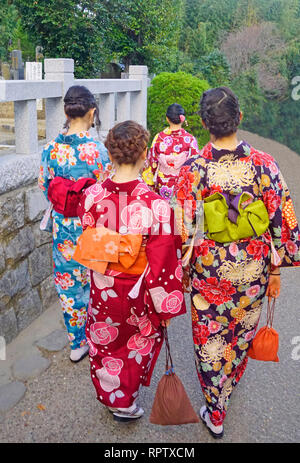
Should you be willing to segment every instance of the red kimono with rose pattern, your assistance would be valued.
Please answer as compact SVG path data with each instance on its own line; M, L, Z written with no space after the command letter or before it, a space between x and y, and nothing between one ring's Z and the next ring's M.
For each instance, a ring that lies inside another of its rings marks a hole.
M219 243L208 239L205 233L200 240L196 240L190 262L192 323L197 371L213 424L217 426L223 422L231 393L245 370L248 358L247 353L257 328L268 283L268 269L271 259L281 258L281 266L300 266L300 252L299 231L290 194L276 162L269 154L256 150L245 142L241 142L235 151L219 150L209 143L202 149L199 156L187 161L181 170L176 187L172 205L179 207L179 215L184 214L182 206L187 199L192 204L188 209L190 217L186 217L181 230L183 239L183 245L188 244L195 228L196 201L201 200L217 191L228 194L238 195L244 192L250 193L254 200L263 200L269 215L270 224L268 231L260 236L227 243Z
M119 184L107 179L102 185L98 183L86 190L81 200L78 211L83 227L105 227L123 234L142 234L148 263L143 275L138 275L107 270L104 275L91 270L91 289L86 330L86 335L90 350L91 377L96 390L98 400L107 406L121 408L132 406L141 385L149 386L152 372L163 342L162 332L160 322L182 314L186 312L182 286L181 245L181 236L174 233L174 225L173 212L169 205L140 180Z

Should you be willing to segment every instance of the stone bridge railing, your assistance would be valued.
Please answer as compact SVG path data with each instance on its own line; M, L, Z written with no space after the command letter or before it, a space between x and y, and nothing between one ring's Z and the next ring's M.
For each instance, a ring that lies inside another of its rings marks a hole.
M15 147L0 153L0 334L8 343L57 299L52 276L52 255L50 234L40 231L39 223L47 204L45 199L37 186L37 180L42 146L57 135L62 128L64 123L63 98L68 88L74 84L85 85L96 97L99 103L102 136L117 122L132 119L146 126L148 74L147 66L129 66L129 79L84 79L78 80L74 78L74 61L70 59L46 59L44 63L44 81L0 81L0 102L14 101L15 125ZM36 99L45 99L45 117L46 139L38 142Z

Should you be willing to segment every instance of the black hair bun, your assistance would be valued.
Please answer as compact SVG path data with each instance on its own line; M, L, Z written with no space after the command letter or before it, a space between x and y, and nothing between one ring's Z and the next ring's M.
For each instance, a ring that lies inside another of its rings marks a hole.
M95 108L95 114L94 118L97 129L100 127L99 110L97 103L93 94L84 86L74 85L69 88L64 98L64 109L67 116L68 120L65 126L66 128L70 120L80 117L84 117L90 109Z
M238 98L228 87L218 87L216 88L210 89L203 93L200 103L200 113L203 120L210 133L214 135L217 138L228 136L236 132L240 122L240 110Z
M185 115L185 112L182 106L176 103L172 104L167 108L167 110L166 115L171 122L175 124L179 124L182 122L180 117L181 115Z

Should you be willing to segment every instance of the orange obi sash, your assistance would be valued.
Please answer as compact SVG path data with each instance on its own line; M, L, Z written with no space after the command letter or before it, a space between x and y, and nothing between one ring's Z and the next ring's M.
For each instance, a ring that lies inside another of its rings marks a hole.
M112 270L119 272L133 274L142 274L147 265L147 260L145 248L142 244L143 236L138 234L132 235L122 235L104 227L92 228L88 227L79 238L77 244L75 251L72 258L84 266L93 270L99 273L104 274L106 270Z

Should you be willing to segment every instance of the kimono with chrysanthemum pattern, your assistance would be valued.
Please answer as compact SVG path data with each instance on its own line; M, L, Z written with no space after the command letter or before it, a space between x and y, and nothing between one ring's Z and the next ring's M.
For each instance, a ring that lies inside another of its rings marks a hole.
M201 150L200 155L188 160L182 168L175 189L175 194L171 204L178 210L180 219L184 214L184 202L189 201L188 216L180 223L184 248L188 249L196 226L197 200L201 201L217 192L235 196L247 191L252 201L262 200L269 215L269 228L263 235L226 243L220 243L209 238L206 232L202 230L202 237L196 239L188 268L191 285L191 302L193 335L197 372L213 424L217 426L223 423L231 393L244 373L248 359L247 353L257 328L268 284L270 262L280 258L282 267L296 267L300 265L300 251L299 230L289 190L276 162L271 155L257 150L243 140L234 151L218 149L209 143Z

